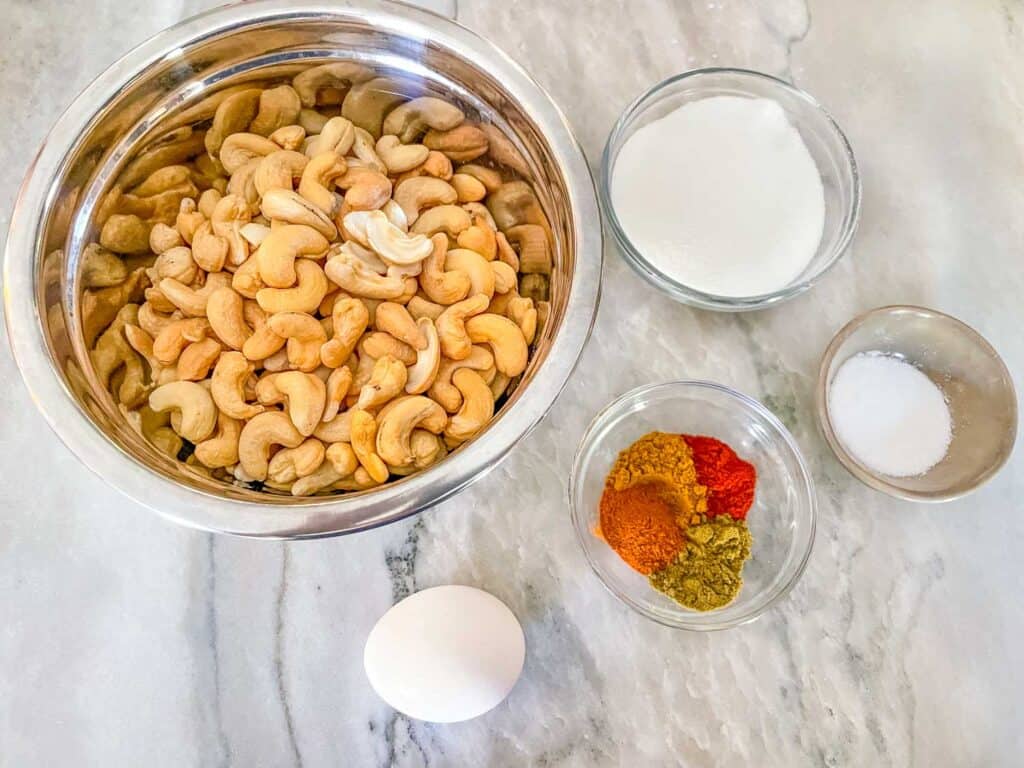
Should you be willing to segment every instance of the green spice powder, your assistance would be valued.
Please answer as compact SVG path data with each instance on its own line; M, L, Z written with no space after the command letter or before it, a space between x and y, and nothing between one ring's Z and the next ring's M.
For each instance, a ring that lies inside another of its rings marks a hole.
M651 585L686 607L700 611L712 610L728 604L736 597L742 585L741 571L751 552L752 537L744 521L733 519L727 515L720 515L685 529L687 544L671 564L649 576Z

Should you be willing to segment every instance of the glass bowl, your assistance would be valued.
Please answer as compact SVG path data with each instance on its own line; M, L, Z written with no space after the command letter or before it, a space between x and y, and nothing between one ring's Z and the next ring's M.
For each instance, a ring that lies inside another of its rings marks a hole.
M598 414L587 429L575 457L569 484L570 509L577 538L591 567L609 591L644 616L670 627L700 631L728 629L750 621L783 598L798 580L808 560L815 534L816 500L812 479L795 441L780 421L758 401L718 384L700 381L676 381L639 387L619 397ZM725 607L704 613L687 609L651 587L647 578L627 565L595 531L599 518L599 502L607 475L619 453L647 433L654 431L709 435L728 443L741 458L754 464L758 474L755 499L747 519L753 539L752 555L743 569L743 585L736 599Z
M1017 433L1017 400L1010 373L996 351L980 334L959 320L934 310L913 306L890 306L874 309L855 318L838 332L826 350L820 367L816 395L817 414L824 436L841 464L861 482L888 495L912 501L939 502L952 500L975 490L996 474L1011 454ZM945 458L923 475L898 478L879 474L856 460L844 448L833 429L828 405L831 383L840 366L851 356L868 351L883 352L909 361L929 376L945 395L953 422L953 437Z
M826 110L809 94L773 76L741 69L709 68L690 71L669 78L651 88L626 109L612 130L603 152L600 185L601 202L615 238L630 266L655 287L680 302L706 309L725 311L743 311L764 308L787 300L807 290L838 261L851 241L858 220L861 196L860 180L852 148L840 128ZM710 97L722 95L772 99L782 107L790 121L799 131L819 170L825 193L825 218L822 238L817 251L802 273L790 285L771 293L739 297L710 294L680 283L653 266L633 243L617 217L611 196L611 183L617 157L625 142L635 131L686 104Z

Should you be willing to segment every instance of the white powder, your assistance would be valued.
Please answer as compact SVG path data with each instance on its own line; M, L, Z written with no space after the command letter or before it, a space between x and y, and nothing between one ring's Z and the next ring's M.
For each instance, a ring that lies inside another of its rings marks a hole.
M615 211L628 238L654 267L684 285L708 293L731 297L759 295L779 290L796 281L815 254L822 238L825 216L824 189L818 169L800 134L774 100L719 95L687 104L660 119L642 127L627 139L616 158L610 190Z
M829 414L836 436L848 452L861 463L877 472L894 477L905 477L923 474L944 458L952 437L952 420L943 392L927 375L906 361L880 353L861 353L846 360L833 377L828 402Z

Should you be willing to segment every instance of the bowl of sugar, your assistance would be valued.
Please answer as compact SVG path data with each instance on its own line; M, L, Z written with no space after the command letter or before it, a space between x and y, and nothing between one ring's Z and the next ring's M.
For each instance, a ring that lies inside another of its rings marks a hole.
M842 465L866 485L895 497L914 501L941 502L958 498L978 488L998 472L1011 454L1017 433L1017 401L1012 378L998 353L982 336L961 321L937 311L913 306L891 306L875 309L857 317L840 330L826 350L820 368L816 394L817 413L824 436Z
M812 96L777 78L749 70L715 68L695 70L671 77L647 91L625 110L609 136L603 155L600 191L606 218L628 264L651 284L678 301L705 309L735 311L759 309L787 300L808 289L840 259L852 239L859 213L861 186L852 149L836 122Z

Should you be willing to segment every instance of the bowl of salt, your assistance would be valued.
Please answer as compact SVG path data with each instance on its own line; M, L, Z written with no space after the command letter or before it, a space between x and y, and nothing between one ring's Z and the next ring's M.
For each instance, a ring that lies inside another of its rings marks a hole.
M911 306L890 306L871 310L848 323L832 340L822 360L816 394L817 413L826 440L843 466L866 485L895 497L914 501L939 502L956 499L978 488L998 472L1011 454L1017 433L1017 399L1010 374L997 352L979 333L957 319L934 310Z

